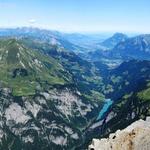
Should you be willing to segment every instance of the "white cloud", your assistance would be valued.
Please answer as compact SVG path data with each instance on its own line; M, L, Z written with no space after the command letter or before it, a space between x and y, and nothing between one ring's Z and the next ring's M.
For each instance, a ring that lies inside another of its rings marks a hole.
M34 24L36 23L36 20L34 19L30 19L28 22L33 25Z

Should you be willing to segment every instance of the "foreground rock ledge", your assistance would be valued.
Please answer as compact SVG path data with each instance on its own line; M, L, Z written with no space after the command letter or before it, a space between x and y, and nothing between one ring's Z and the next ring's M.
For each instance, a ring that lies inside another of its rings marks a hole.
M126 128L122 130L117 130L115 133L111 134L110 134L109 138L104 138L99 140L97 139L93 139L92 143L89 147L88 149L91 150L150 150L150 117L147 117L146 121L142 120L139 120L133 123L129 126Z

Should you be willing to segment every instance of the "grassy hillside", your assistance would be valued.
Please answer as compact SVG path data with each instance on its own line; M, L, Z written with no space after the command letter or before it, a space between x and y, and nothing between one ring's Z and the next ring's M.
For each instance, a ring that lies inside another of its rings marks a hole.
M97 69L95 65L86 61L82 59L74 53L67 50L57 45L53 45L42 40L41 41L30 37L26 38L22 38L16 39L5 38L0 40L0 68L2 71L0 75L0 79L2 84L6 87L10 87L13 91L13 96L19 96L34 95L38 91L42 91L46 90L47 86L51 86L62 85L73 84L81 92L82 96L92 100L100 100L104 98L100 89L100 86L103 85L103 79L101 75L101 72ZM102 96L96 96L92 93L96 93Z
M53 58L49 56L47 56L37 51L28 48L24 45L19 42L15 39L6 39L4 40L0 40L0 68L1 70L0 79L2 83L3 84L12 88L13 90L13 94L16 95L27 95L34 94L36 89L41 88L40 84L44 82L48 82L47 83L52 85L57 84L63 85L63 84L71 82L71 79L69 74L65 71L63 67L58 61Z

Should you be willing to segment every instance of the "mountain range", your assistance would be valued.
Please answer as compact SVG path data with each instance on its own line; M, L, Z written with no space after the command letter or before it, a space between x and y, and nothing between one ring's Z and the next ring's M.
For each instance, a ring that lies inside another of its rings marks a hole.
M141 35L128 39L125 41L119 43L114 47L112 51L112 55L115 57L119 57L123 59L139 59L143 60L144 59L149 60L150 58L150 35L148 34L146 35Z
M39 150L58 149L86 149L90 141L95 137L100 137L107 136L110 132L114 132L120 128L124 128L132 122L140 118L144 119L149 115L150 111L149 107L150 103L149 87L150 83L150 45L150 35L141 35L134 37L129 37L121 33L117 33L111 37L102 41L100 37L96 39L88 38L88 36L80 34L66 34L58 32L34 28L19 28L15 29L0 29L0 70L1 68L0 78L0 149L17 150L31 150L35 149ZM102 117L97 120L100 111L106 103L106 99L111 99L114 103L103 113ZM91 39L94 41L86 44ZM100 42L96 41L100 38ZM88 44L91 45L88 49ZM80 42L80 36L82 39Z

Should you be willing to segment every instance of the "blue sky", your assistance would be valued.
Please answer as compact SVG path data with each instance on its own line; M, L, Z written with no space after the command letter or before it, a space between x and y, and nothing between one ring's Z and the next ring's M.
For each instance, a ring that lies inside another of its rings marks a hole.
M150 33L150 0L0 0L0 27L13 27L28 26L39 27L57 30L68 32L124 32L129 32Z

